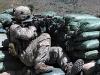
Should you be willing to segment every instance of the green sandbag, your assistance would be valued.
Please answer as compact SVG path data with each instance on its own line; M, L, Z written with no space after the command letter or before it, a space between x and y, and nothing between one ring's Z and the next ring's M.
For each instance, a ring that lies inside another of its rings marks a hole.
M0 28L2 28L2 23L0 23Z
M82 32L95 31L99 31L100 29L100 19L86 19L88 20L83 20L79 22L80 24L79 29L79 33Z
M48 12L44 12L42 15L42 17L53 16L57 16L57 13L53 11L46 11Z
M3 13L7 13L8 14L13 15L13 12L14 8L9 8L11 9L8 9L4 11L3 12Z
M12 56L9 52L9 51L0 50L0 62L6 60L16 59L17 57Z
M0 33L0 48L4 47L8 47L9 41L6 34L4 33Z
M67 34L71 36L72 35L76 32L74 31L67 31Z
M2 25L9 25L12 21L13 16L9 14L5 13L1 14L0 15L0 23L2 23Z
M2 28L0 28L0 33L6 33L6 30Z
M0 33L6 33L6 30L2 28L0 28Z
M92 31L97 31L98 30L99 32L100 28L100 25L99 27L100 23L100 19L98 18L94 19L83 19L77 22L73 21L69 22L66 26L70 26L71 31L74 31L78 29L79 31L79 32Z
M79 20L86 19L94 19L98 18L92 15L86 14L66 14L68 15L64 15L65 23L65 24L69 24L67 23L74 21L78 22Z
M15 70L22 69L25 65L19 60L5 60L7 61L0 62L0 72L2 72L11 70Z
M59 41L60 43L64 44L64 42L65 42L71 38L71 37L74 33L74 31L69 31L67 32L59 32L59 34L57 34L56 38L52 38L54 39L58 39ZM59 37L60 38L58 38L58 37Z
M3 26L1 22L0 24L0 33L5 33L6 31L4 28L3 30Z
M33 19L34 17L32 13L30 16L30 19Z
M52 18L56 19L56 21L57 23L65 21L63 19L63 17L59 16L55 16Z
M55 68L50 72L37 74L40 75L65 75L64 71L63 71L59 68ZM32 68L27 68L27 69L24 75L28 75L32 74L33 75L38 75L34 72L36 71L31 67Z
M89 50L98 49L100 47L100 43L98 39L94 39L92 40L88 40L83 42L73 43L74 44L73 49L80 50Z
M95 39L100 37L100 31L92 31L90 32L84 32L79 35L80 36L76 35L78 36L73 40L78 41L83 41L88 40Z
M100 57L100 50L93 50L89 51L78 51L73 54L74 56L75 57L85 59L93 59L93 60L95 59L99 59Z
M63 71L59 68L54 68L52 72L51 72L40 74L38 75L65 75L64 71Z
M70 29L75 31L75 30L79 28L80 24L79 22L73 22L73 21L69 23L68 26L70 26Z

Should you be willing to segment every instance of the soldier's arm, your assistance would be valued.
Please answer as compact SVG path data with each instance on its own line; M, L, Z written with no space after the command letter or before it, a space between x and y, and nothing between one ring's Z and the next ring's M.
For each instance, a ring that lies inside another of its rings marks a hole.
M37 33L36 32L36 28L33 26L31 26L24 28L19 25L15 26L13 25L9 28L14 31L11 33L13 33L16 35L13 37L18 38L27 40L35 37L36 37Z

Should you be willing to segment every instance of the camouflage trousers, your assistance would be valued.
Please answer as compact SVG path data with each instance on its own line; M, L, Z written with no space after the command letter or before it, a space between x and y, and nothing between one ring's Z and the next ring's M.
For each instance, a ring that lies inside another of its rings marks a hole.
M67 70L68 64L70 61L69 57L64 53L61 47L46 47L44 48L48 50L48 52L46 53L41 54L36 58L35 62L36 60L35 65L36 65L35 68L36 68L42 64L47 63L47 64L51 64L58 63L58 64L63 70ZM41 47L42 49L45 47ZM45 50L44 49L44 51L45 51Z
M28 66L34 66L35 70L36 69L43 64L48 63L48 64L52 64L57 62L58 63L60 67L62 67L63 70L66 70L68 66L68 64L70 61L69 57L67 56L65 52L64 53L61 47L51 47L50 42L51 44L51 39L49 35L50 34L45 33L41 35L30 43L26 50L23 50L19 55L19 57L24 64Z

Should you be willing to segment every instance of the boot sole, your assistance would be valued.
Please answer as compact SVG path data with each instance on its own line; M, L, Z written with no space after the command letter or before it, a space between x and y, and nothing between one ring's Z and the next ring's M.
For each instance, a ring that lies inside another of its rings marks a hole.
M75 75L81 71L83 67L84 63L85 62L81 59L79 59L73 64L72 71L70 71L74 74L71 75Z

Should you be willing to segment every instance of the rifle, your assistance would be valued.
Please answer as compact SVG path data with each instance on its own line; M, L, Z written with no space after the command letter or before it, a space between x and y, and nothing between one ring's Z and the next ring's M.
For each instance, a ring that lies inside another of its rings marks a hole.
M41 15L34 15L33 21L34 25L38 30L36 30L41 32L41 33L46 32L50 31L49 30L51 20L53 20L53 17L51 16L44 17ZM41 28L43 29L40 29Z

